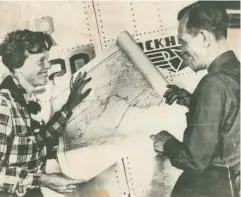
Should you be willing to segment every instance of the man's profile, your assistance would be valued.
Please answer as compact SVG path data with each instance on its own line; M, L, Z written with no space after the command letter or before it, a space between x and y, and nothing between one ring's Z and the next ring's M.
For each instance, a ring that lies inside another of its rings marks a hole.
M187 127L184 133L183 142L179 141L165 131L160 132L154 139L154 147L155 151L168 157L172 165L184 171L177 181L172 192L172 196L191 197L195 196L224 197L239 196L240 158L240 63L232 50L229 50L227 43L227 33L229 21L226 10L217 2L199 1L184 8L178 14L178 36L181 44L183 58L192 69L196 72L207 68L208 74L203 77L192 94L181 88L175 85L169 85L167 91L164 96L166 99L166 103L171 104L175 101L179 104L188 107L189 111L186 115Z

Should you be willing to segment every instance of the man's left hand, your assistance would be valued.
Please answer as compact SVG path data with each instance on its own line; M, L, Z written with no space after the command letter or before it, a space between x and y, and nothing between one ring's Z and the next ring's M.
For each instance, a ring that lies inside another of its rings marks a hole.
M151 135L150 138L153 140L154 144L154 148L155 152L162 155L164 153L164 149L163 148L165 143L169 140L174 138L174 136L173 136L168 132L164 130L161 131L155 135Z

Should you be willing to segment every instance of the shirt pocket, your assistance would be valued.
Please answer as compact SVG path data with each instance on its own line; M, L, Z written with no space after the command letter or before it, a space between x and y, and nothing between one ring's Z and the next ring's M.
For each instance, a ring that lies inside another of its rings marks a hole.
M19 133L14 137L13 142L11 148L11 153L9 159L10 163L24 163L32 161L34 159L33 157L37 151L37 146L35 141L35 137L32 135L27 135L27 133Z
M28 128L31 127L30 122L30 118L28 114L25 109L21 109L21 107L22 106L16 106L16 108L14 107L11 108L12 114L13 120L12 118L13 130L15 135L24 135L28 133ZM19 107L20 107L20 109L18 108Z
M30 119L23 120L22 118L16 118L14 122L13 123L14 133L19 136L23 136L28 135L29 129L28 129L30 126Z

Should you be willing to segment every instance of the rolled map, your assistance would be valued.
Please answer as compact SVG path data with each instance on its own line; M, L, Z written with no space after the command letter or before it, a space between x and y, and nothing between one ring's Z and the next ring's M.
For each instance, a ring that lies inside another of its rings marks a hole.
M125 53L130 59L133 64L139 69L149 82L152 86L155 91L162 96L164 96L163 95L167 89L166 85L168 84L167 80L164 77L152 63L151 61L145 54L137 44L128 32L125 31L121 33L120 34L117 39L117 44Z

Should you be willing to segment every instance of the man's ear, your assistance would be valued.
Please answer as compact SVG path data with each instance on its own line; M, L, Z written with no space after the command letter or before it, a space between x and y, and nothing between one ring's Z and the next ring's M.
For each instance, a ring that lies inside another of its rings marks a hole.
M13 73L19 73L19 68L13 68Z
M200 32L199 33L203 42L204 47L209 47L211 44L212 36L210 32L205 30L200 30Z
M13 68L13 74L18 75L22 73L21 69L19 68Z

